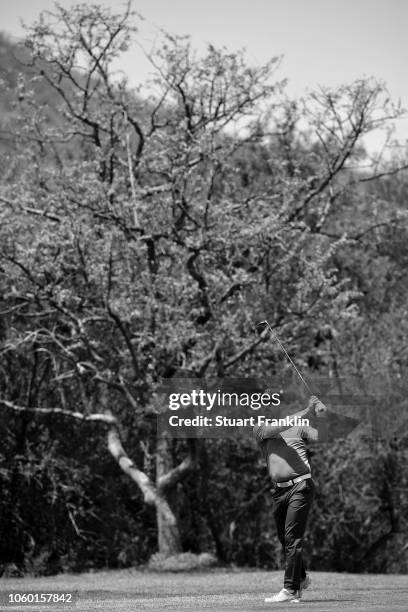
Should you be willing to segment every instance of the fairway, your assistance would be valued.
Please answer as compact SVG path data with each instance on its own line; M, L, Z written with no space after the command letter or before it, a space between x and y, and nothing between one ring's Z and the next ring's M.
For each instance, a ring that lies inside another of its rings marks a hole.
M311 589L306 592L300 604L265 604L264 597L281 588L282 572L225 570L220 569L204 573L164 574L132 570L108 571L75 575L71 574L42 578L9 578L0 580L1 610L59 610L87 612L96 610L119 611L146 610L240 610L244 612L252 610L290 609L297 605L306 610L357 610L361 611L380 610L408 610L408 577L404 575L381 575L324 573L320 572L311 573L313 583ZM6 606L7 593L12 592L45 592L60 591L77 593L77 605Z

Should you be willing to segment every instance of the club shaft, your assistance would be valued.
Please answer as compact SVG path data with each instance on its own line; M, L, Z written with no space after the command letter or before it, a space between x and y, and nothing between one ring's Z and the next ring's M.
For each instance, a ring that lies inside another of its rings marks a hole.
M300 372L291 358L289 354L280 340L276 332L273 331L270 325L267 321L263 321L267 326L272 336L278 343L280 347L295 370L301 380L311 395L313 395L313 393L309 385L304 378Z

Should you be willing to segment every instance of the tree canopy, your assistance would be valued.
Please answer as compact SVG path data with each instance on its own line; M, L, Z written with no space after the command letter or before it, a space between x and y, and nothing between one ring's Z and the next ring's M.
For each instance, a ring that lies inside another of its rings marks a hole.
M386 127L403 112L390 101L385 86L367 78L334 89L322 88L297 101L287 98L278 57L262 66L249 66L243 51L234 53L211 46L199 57L188 39L166 35L148 56L154 75L144 87L134 88L116 70L117 58L138 41L137 17L130 7L118 14L96 5L81 4L69 10L59 6L28 28L24 51L12 48L5 38L1 44L21 58L21 65L2 71L7 84L2 125L0 202L1 348L0 406L4 446L0 471L7 494L3 500L2 521L19 545L14 558L8 538L2 555L18 565L67 568L87 564L102 538L104 555L94 564L125 564L146 559L154 549L154 534L158 528L160 551L167 554L202 543L225 560L271 564L269 552L248 552L249 540L244 532L237 543L221 524L217 506L232 505L230 526L252 505L250 477L258 460L252 448L208 443L220 469L213 473L205 446L155 438L156 390L162 378L274 374L286 367L264 333L254 333L254 323L264 318L280 333L301 364L327 376L378 376L379 368L387 381L405 375L408 356L404 345L406 321L406 160L402 155L371 159L364 147L364 137L373 130ZM374 462L383 460L395 479L407 454L405 434L397 447L366 455ZM27 508L36 498L47 516L54 516L52 534L40 529ZM402 534L407 524L397 524L398 502L394 500L389 535ZM388 542L379 528L367 547L377 551ZM234 502L235 478L224 485L238 467L243 486ZM402 386L392 401L398 415L404 408ZM211 484L213 488L201 516L196 506ZM108 521L115 521L115 543L110 539ZM78 540L76 547L67 545L70 532ZM316 560L323 556L315 533ZM157 524L139 494L156 512ZM266 517L261 504L257 530ZM353 517L352 532L363 518ZM198 465L199 482L190 475ZM193 543L192 531L202 534Z

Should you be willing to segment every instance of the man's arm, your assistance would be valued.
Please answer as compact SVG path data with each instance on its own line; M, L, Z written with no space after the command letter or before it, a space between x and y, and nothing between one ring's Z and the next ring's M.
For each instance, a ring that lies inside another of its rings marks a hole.
M257 441L261 442L266 439L276 437L282 432L291 427L291 425L274 426L262 424L264 425L254 426L253 433ZM306 408L294 414L288 415L291 418L297 417L302 418L306 418L314 416L319 416L324 413L322 412L328 410L316 396L311 396L311 397ZM284 416L279 418L285 418Z

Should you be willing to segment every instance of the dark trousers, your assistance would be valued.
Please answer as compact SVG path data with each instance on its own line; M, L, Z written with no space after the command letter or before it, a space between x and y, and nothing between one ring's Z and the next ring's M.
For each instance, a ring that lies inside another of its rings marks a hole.
M302 543L306 527L309 511L314 497L314 484L312 479L308 479L286 488L275 488L273 494L273 510L279 539L282 545L285 555L284 587L290 590L299 590L301 581L306 577L306 570L302 556Z

